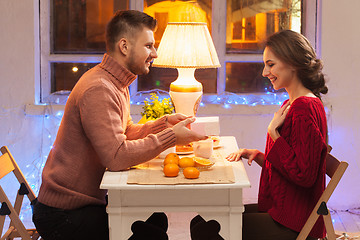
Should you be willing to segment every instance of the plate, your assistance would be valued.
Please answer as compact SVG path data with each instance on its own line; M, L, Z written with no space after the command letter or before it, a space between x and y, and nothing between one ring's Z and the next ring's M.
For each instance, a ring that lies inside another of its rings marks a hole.
M223 145L219 144L221 145L213 146L213 149L217 149L223 147Z
M193 151L182 151L184 152L175 151L176 154L181 155L187 155L192 154L195 152ZM223 147L223 145L216 145L218 146L213 146L213 149L217 149Z
M195 153L192 151L180 152L176 151L175 153L179 155L187 155Z

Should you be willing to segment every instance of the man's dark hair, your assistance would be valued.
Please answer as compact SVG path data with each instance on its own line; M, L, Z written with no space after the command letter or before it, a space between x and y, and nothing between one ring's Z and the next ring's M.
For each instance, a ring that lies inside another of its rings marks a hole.
M108 52L113 52L115 48L115 44L123 37L129 37L129 35L135 35L139 31L146 27L154 31L157 25L157 20L150 16L142 12L134 10L127 10L123 11L117 11L113 17L107 25L106 32L106 48Z

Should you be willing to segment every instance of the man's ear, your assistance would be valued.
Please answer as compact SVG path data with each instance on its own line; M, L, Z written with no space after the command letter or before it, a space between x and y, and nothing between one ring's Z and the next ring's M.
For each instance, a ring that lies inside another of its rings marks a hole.
M129 43L127 39L123 38L122 38L118 41L117 46L119 49L120 53L126 56L128 53Z

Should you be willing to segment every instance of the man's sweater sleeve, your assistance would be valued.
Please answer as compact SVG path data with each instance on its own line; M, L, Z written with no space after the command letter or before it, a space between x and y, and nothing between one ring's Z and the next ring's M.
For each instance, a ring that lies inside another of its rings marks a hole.
M167 128L166 123L166 116L164 116L154 121L149 121L144 124L134 124L131 118L132 117L129 117L125 134L126 134L128 140L130 140L142 138L146 137L149 134L155 134L160 132Z
M311 187L316 181L319 170L320 162L323 154L326 154L326 145L323 137L319 129L309 117L305 116L297 116L293 121L291 133L288 142L283 137L279 137L275 142L271 149L266 156L266 160L270 162L274 168L290 181L302 187Z
M146 137L135 140L128 140L123 126L126 126L128 119L128 113L120 110L125 109L121 101L111 90L106 87L97 86L88 90L81 99L79 103L80 118L86 135L98 155L102 165L112 171L117 171L127 169L127 168L149 160L157 156L162 151L170 147L175 145L175 135L171 128L163 130L155 134L150 134Z

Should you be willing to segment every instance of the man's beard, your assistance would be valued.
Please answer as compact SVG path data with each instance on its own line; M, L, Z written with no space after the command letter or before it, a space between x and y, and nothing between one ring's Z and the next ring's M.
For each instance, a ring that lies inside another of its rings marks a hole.
M131 55L129 59L128 68L133 74L137 75L141 75L149 73L149 67L148 69L145 65L145 62L140 64L139 60L136 60L136 57L133 55Z

